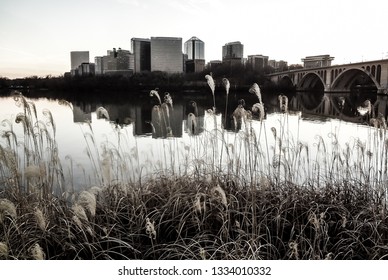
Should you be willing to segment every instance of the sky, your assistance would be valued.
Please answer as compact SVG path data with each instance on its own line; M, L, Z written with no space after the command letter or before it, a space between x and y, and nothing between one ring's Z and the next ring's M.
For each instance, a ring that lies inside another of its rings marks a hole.
M32 76L43 77L47 75L58 76L70 70L70 51L90 51L90 61L94 63L94 57L105 55L107 51L116 48L131 50L131 37L147 38L161 36L182 38L183 43L194 35L205 42L205 61L222 59L222 46L229 42L240 41L244 46L244 57L255 54L267 55L269 59L284 60L291 64L302 64L301 59L307 56L326 54L335 57L333 64L339 64L388 58L388 2L384 0L371 0L365 1L351 0L212 0L27 0L0 0L0 77L17 78Z

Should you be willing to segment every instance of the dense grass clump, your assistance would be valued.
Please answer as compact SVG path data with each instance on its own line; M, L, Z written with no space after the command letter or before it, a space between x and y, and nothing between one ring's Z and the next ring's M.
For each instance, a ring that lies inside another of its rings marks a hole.
M190 177L161 177L142 185L118 185L102 188L94 187L73 197L71 205L57 198L43 199L32 195L27 197L7 191L0 192L0 259L235 259L386 259L388 255L388 221L386 210L382 205L377 194L372 191L345 183L316 188L308 188L285 184L278 185L264 177L254 188L219 174L217 182L206 179L194 180Z

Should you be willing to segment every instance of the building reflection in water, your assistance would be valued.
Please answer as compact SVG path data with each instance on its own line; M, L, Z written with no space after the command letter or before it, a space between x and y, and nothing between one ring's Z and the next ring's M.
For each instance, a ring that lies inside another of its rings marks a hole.
M180 137L185 133L192 135L201 134L205 129L205 111L213 106L205 99L188 98L175 101L173 105L168 103L156 104L148 100L120 103L95 103L73 102L73 119L75 123L91 121L93 115L99 107L103 107L107 112L110 121L120 126L133 125L133 132L135 136L152 135L153 138ZM288 110L302 112L302 116L308 117L313 116L332 118L338 118L348 122L369 124L369 119L380 115L387 116L388 110L388 101L386 96L374 95L356 95L336 93L330 94L312 95L308 93L298 93L289 97ZM251 113L253 118L259 120L269 113L279 111L279 100L276 95L264 97L265 113L262 107L261 112L255 107L257 100L244 95L245 100L239 97L229 101L228 108L217 108L218 113L227 111L227 117L222 116L221 120L223 128L229 131L238 131L242 126L244 119L244 112ZM366 100L371 100L372 112L367 116L361 115L357 109L364 104ZM218 100L220 104L225 104L224 100Z

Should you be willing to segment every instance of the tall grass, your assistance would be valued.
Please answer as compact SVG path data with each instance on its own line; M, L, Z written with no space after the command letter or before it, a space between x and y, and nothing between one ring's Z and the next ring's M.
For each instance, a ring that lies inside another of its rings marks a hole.
M300 114L294 115L288 111L286 96L279 96L278 125L269 127L259 87L255 83L250 90L259 99L249 111L242 106L237 109L242 126L236 131L227 131L221 123L226 121L215 111L216 100L212 89L214 110L205 113L203 133L188 136L190 145L178 141L169 136L160 140L162 162L155 164L143 159L138 143L130 142L128 136L115 127L115 138L108 138L99 147L91 126L84 130L86 150L98 184L77 192L63 188L63 174L55 139L55 123L48 111L44 115L45 121L38 119L32 104L19 94L14 97L24 112L16 118L23 125L24 141L20 143L15 134L12 121L3 121L4 145L0 145L1 158L0 219L0 259L387 259L388 221L386 200L387 158L386 122L380 117L371 121L367 142L356 139L341 146L337 133L332 133L330 143L318 135L313 146L299 141ZM159 106L173 103L169 93L162 104L159 96ZM169 115L165 114L164 124L168 125Z

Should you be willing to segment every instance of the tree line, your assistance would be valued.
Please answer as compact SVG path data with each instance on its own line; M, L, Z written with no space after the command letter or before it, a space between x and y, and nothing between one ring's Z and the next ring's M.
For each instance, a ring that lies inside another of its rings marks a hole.
M155 88L191 90L200 90L208 86L204 75L211 74L220 87L222 78L227 78L230 82L231 86L237 89L245 89L255 83L259 84L261 88L269 90L278 90L278 86L274 84L265 76L274 69L267 67L257 70L251 67L240 64L233 65L229 64L220 64L196 73L183 73L171 74L159 71L135 73L131 76L109 75L111 76L101 75L77 76L50 76L43 77L33 76L20 79L9 79L4 77L0 77L0 90L5 90L11 88L16 88L27 89L37 91L75 91L80 92L85 91L89 92L96 91L104 91L108 90L113 91L144 90Z

